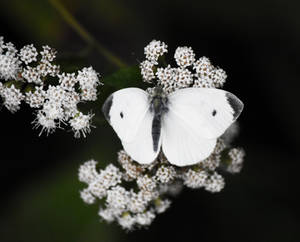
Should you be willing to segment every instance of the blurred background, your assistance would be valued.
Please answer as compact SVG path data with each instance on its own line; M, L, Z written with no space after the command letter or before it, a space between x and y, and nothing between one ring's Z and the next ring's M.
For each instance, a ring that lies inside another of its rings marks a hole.
M192 46L198 57L208 56L214 65L218 65L227 72L228 78L224 89L234 93L246 104L240 119L241 132L235 144L244 148L247 154L244 167L239 175L225 175L226 185L222 192L213 194L200 190L184 190L168 211L158 217L149 228L127 233L115 224L109 225L99 220L97 205L87 205L79 198L79 190L85 187L77 179L77 168L86 160L94 158L104 165L116 161L116 153L122 146L109 125L98 126L84 139L74 139L71 132L59 131L51 135L38 137L38 130L32 130L33 113L25 105L15 114L9 113L5 108L1 109L1 159L0 241L48 242L141 241L257 241L300 241L299 186L299 129L300 117L299 112L300 28L299 1L269 0L223 1L159 0L146 1L88 0L63 0L62 3L98 41L129 65L136 65L143 60L143 48L154 38L168 43L170 56L178 46ZM46 0L0 1L0 36L16 44L18 48L33 43L36 47L47 44L58 50L59 56L71 62L78 61L81 65L92 66L103 76L109 75L118 69L87 44L63 19L56 9ZM108 95L103 93L102 99Z

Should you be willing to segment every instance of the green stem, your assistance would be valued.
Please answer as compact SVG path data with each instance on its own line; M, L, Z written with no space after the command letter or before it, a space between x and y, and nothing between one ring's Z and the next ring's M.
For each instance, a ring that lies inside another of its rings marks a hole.
M51 5L58 11L66 23L68 23L73 29L76 32L89 44L95 47L100 54L102 55L109 61L115 65L121 68L121 67L125 67L126 65L123 61L108 50L98 42L72 15L61 3L60 0L48 0Z

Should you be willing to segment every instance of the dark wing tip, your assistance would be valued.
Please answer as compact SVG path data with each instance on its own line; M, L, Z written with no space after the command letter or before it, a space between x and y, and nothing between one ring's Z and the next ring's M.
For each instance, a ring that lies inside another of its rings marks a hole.
M227 91L226 96L227 100L233 111L233 116L235 121L238 118L241 113L243 109L244 105L240 99L239 99L234 95L228 92Z
M102 107L102 111L107 121L110 121L110 110L113 103L113 95L110 95L106 100L103 105Z

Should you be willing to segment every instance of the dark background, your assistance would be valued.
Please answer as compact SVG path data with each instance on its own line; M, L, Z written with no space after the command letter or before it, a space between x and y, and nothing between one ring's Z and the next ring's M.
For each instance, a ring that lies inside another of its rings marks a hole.
M98 0L74 1L69 0L62 2L96 39L130 65L135 65L143 59L143 47L153 39L158 39L168 43L171 57L177 46L192 46L198 57L208 56L214 65L219 65L227 72L228 78L224 89L235 93L246 105L240 118L241 132L236 144L245 148L247 154L244 168L239 175L226 175L226 187L221 193L213 194L200 190L185 190L173 203L171 209L158 217L148 229L127 233L114 224L110 225L99 221L97 205L87 206L79 197L79 191L83 186L77 180L77 169L86 159L95 158L103 165L116 161L116 153L121 147L117 137L107 125L99 126L85 139L74 140L71 132L59 131L49 136L38 137L38 130L32 130L31 122L34 117L31 110L24 105L17 114L10 114L5 108L1 109L1 159L0 241L86 242L101 241L219 241L241 242L254 241L300 241L299 201L296 197L299 193L299 104L298 99L300 82L299 78L300 28L299 1L270 0L224 1L137 1ZM60 55L75 58L87 49L87 45L62 19L48 1L23 1L12 0L0 2L0 35L20 47L32 43L37 46L47 44L57 49ZM92 50L82 58L87 66L91 65L105 77L118 69L96 52Z

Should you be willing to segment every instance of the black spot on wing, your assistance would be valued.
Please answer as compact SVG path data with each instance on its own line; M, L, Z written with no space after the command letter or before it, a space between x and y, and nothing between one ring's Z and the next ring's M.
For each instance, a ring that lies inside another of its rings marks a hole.
M110 95L106 100L103 105L102 107L102 111L107 121L110 121L110 115L109 115L111 107L113 103L113 95Z
M153 148L154 152L157 152L158 148L159 141L160 137L161 129L161 116L159 115L155 115L152 122L152 134L153 144Z
M214 116L218 113L216 112L218 111L214 110L213 109L212 116Z
M228 92L227 91L226 96L227 100L229 104L233 110L233 114L234 120L237 119L241 112L242 112L244 104L243 106L243 104L236 96Z
M120 116L123 120L123 116L124 118L123 112L120 112Z

